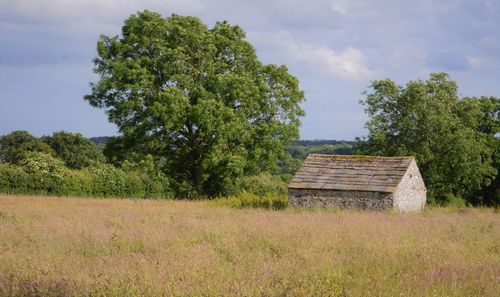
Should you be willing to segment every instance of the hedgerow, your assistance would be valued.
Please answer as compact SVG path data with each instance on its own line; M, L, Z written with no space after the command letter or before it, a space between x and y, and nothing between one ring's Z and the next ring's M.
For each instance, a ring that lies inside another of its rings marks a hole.
M112 197L135 198L166 198L172 196L168 177L161 174L150 174L139 171L125 171L108 164L101 164L81 170L72 170L65 167L63 162L46 154L36 153L24 160L21 166L0 163L0 192L8 194L43 195L87 197Z

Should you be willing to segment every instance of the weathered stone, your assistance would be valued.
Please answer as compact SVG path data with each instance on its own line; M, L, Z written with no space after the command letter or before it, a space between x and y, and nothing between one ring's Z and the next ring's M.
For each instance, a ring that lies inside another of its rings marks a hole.
M401 212L418 211L424 207L426 199L426 191L424 183L413 157L394 157L348 156L318 155L312 154L307 159L290 184L288 191L290 206L323 207L355 208L381 210L393 208Z
M391 194L378 192L356 191L347 191L304 189L289 189L288 193L289 197L289 206L321 207L357 208L368 209L387 209L392 207L392 201Z

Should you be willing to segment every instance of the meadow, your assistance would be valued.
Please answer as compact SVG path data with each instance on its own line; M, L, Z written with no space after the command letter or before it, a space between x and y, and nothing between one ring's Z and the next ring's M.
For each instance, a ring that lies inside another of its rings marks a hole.
M344 210L299 209L271 210L247 208L238 209L207 201L174 201L98 199L14 196L0 196L0 296L497 296L500 291L500 217L498 210L485 208L428 208L421 214L399 214L387 212Z

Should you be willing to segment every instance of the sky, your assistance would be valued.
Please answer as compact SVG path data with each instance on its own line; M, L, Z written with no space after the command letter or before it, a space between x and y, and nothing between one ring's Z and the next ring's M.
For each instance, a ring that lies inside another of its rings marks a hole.
M305 91L306 101L303 105L307 115L302 119L301 139L351 139L368 134L363 126L367 119L359 102L372 80L389 78L401 84L417 79L426 79L431 72L445 71L459 84L459 93L463 96L500 96L500 0L420 0L416 1L392 0L254 0L55 0L0 0L0 136L15 130L26 130L37 136L47 135L60 130L79 132L88 137L112 135L118 133L116 127L109 123L103 110L92 108L82 97L90 92L89 83L97 81L98 77L93 72L92 60L96 55L96 42L100 35L119 35L124 21L130 15L146 9L158 12L167 17L173 13L200 17L210 28L218 21L228 20L231 24L240 26L246 31L248 41L254 45L260 60L267 64L284 64L299 79L301 88Z

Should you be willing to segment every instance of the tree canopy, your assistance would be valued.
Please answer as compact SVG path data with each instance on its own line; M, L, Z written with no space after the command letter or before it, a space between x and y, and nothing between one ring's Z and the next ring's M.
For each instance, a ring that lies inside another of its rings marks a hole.
M64 161L67 167L75 169L79 169L90 166L98 162L103 160L102 154L95 143L86 138L79 133L71 133L63 131L54 132L52 136L45 136L40 139L50 146L57 156L59 158Z
M498 171L498 155L499 143L495 136L500 129L498 116L500 103L498 98L491 97L471 98L458 98L457 85L446 73L432 73L427 81L418 80L409 82L403 87L388 79L375 81L371 85L371 91L365 93L366 97L362 102L370 118L366 125L370 134L359 147L359 153L394 156L408 155L415 156L428 188L430 198L439 201L445 201L453 197L462 197L472 200L475 193L482 188L491 184Z
M111 143L122 149L136 152L130 155L152 154L166 173L176 181L178 194L192 193L213 196L232 192L240 176L272 169L284 146L299 136L300 117L305 115L299 104L304 100L304 94L299 87L299 81L290 74L285 66L267 65L258 60L254 48L245 38L245 33L240 27L231 25L226 22L218 22L210 29L197 18L175 15L165 18L157 13L145 11L130 16L125 22L120 36L101 36L97 44L98 54L94 61L95 71L100 77L98 81L91 84L92 92L84 98L93 106L105 109L111 122L117 125L121 135Z
M26 131L20 130L18 131L14 131L6 135L0 137L0 162L3 162L11 164L18 164L27 157L28 154L32 152L39 152L49 154L54 154L53 150L46 144L36 137L32 135Z

